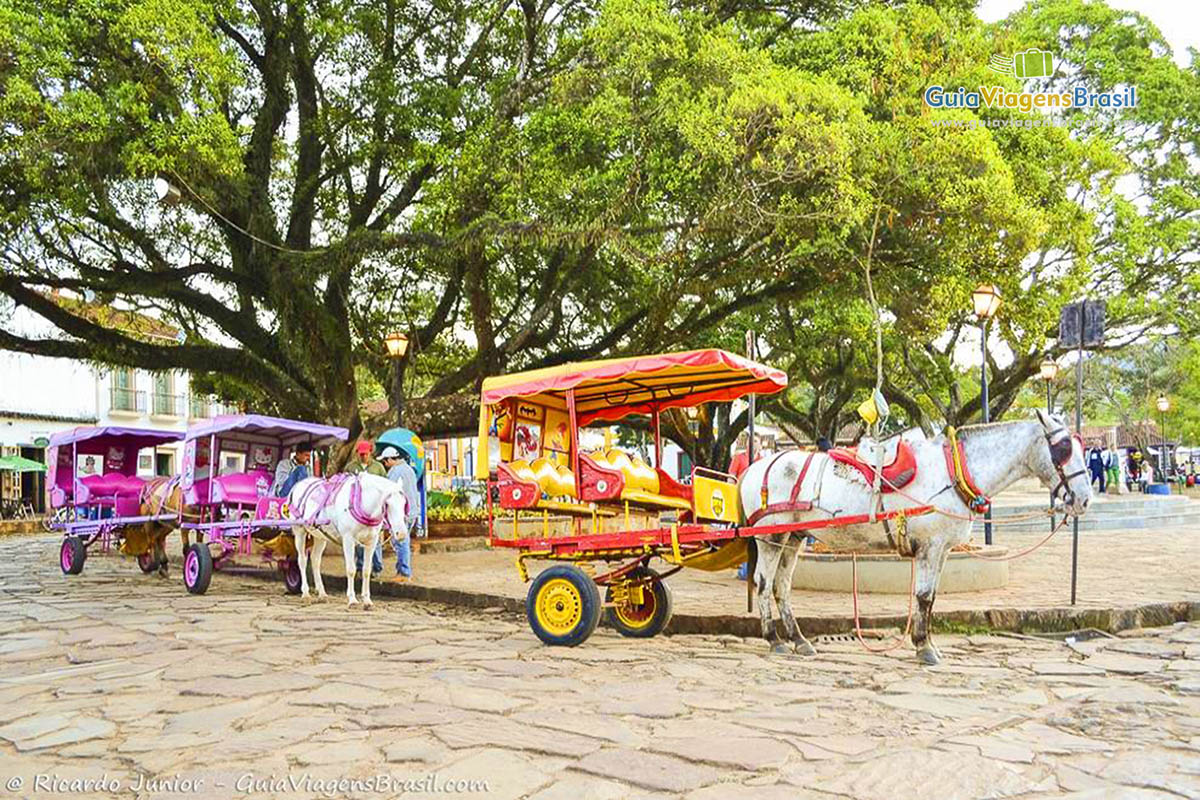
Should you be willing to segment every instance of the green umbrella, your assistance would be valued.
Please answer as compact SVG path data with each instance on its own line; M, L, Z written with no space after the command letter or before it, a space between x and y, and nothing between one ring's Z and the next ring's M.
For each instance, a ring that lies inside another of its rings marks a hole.
M45 464L19 456L10 456L6 457L0 457L0 471L31 472L45 472L47 468Z

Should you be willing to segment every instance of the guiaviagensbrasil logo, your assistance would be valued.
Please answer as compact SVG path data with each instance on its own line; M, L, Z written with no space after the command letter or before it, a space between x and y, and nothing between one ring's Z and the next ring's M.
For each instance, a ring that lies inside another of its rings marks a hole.
M1106 108L1129 108L1137 105L1137 86L1130 85L1116 91L1095 92L1085 85L1072 85L1058 91L1015 92L1000 86L980 86L972 91L964 87L948 90L940 85L931 85L924 91L924 101L932 109L955 108L1006 108L1028 113L1037 109ZM1010 56L994 54L989 58L988 66L990 70L1022 80L1054 77L1056 56L1048 50L1032 49L1015 52Z
M989 68L994 71L1021 79L1048 77L1053 76L1053 54L1047 51L1031 49L1024 52L1014 53L1012 57L1000 55L992 55L989 61Z

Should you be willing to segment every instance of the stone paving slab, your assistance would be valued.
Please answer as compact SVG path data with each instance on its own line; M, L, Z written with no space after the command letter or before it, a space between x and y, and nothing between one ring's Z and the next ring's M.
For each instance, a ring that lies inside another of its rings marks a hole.
M81 796L326 798L338 781L357 780L332 794L347 797L445 797L446 782L486 782L486 790L454 794L492 798L686 798L690 800L878 798L1200 798L1200 623L1128 631L1120 638L1075 642L997 635L940 636L944 664L921 668L907 647L884 654L866 653L853 642L825 641L817 658L770 655L761 641L729 635L681 635L631 642L605 629L571 651L543 647L519 615L383 597L371 613L347 610L340 602L306 605L273 582L218 575L208 596L189 597L178 580L144 576L127 559L95 557L80 576L61 576L50 539L0 540L0 780L10 797L45 797L72 792L38 789L38 775L63 781L118 780L119 789L75 790Z

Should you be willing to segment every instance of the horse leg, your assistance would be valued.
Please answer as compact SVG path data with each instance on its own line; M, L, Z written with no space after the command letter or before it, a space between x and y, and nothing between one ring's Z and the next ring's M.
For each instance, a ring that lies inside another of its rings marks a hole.
M301 577L301 588L300 595L302 600L307 600L309 597L309 586L307 578L307 567L308 555L306 549L307 530L302 526L297 526L293 528L294 544L297 554L297 560Z
M154 537L154 557L158 565L158 573L160 577L167 578L169 575L169 564L165 549L165 540L170 532L170 528L165 528L161 534Z
M785 633L791 642L794 650L797 654L807 656L816 655L816 650L803 634L796 621L790 601L793 576L803 538L796 534L789 534L787 543L782 549L781 558L773 584L773 593L783 622Z
M770 646L772 652L785 653L789 650L779 639L771 614L771 592L781 557L782 543L788 535L776 535L760 537L755 541L759 551L754 578L756 590L758 594L758 603L763 636Z
M325 599L327 595L323 582L321 571L322 556L327 543L326 538L318 532L313 537L313 544L311 556L313 579L317 594L318 599Z
M937 665L941 658L940 653L932 641L932 611L939 579L947 554L946 542L940 538L935 538L916 546L916 571L914 591L918 607L912 630L912 640L917 652L918 659L926 665Z
M354 550L356 543L349 535L342 534L342 545L345 567L348 605L351 609L358 603L354 590L355 560Z
M373 605L370 596L370 583L372 570L368 569L367 562L368 557L374 559L376 547L379 541L379 530L376 529L370 540L368 545L364 545L364 564L362 572L362 582L361 593L363 600L363 608L368 611L372 609Z

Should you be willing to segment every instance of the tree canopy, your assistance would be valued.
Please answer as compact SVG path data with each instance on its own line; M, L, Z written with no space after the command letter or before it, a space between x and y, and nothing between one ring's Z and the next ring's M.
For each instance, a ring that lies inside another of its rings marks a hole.
M1152 330L1181 330L1196 292L1198 72L1176 66L1160 33L1142 16L1076 0L1043 0L992 26L981 23L967 2L864 4L606 0L602 2L273 0L0 0L0 235L0 295L43 316L59 333L43 339L0 330L0 348L150 368L190 369L200 386L257 408L364 428L360 403L393 381L382 337L397 328L413 341L399 377L411 397L470 393L486 375L605 355L712 345L739 349L745 329L759 330L769 359L787 369L795 387L769 410L811 436L835 430L875 377L869 276L883 314L886 394L913 424L963 423L980 413L977 392L956 364L955 349L970 339L969 293L982 280L998 284L1007 301L993 332L1013 361L993 366L996 412L1007 409L1053 344L1057 307L1081 293L1109 298L1114 348ZM1061 66L1045 88L1067 81L1101 89L1137 84L1137 108L1072 110L1058 126L982 127L1030 117L1012 109L931 109L922 101L925 86L1022 85L987 69L990 54L1050 48ZM184 330L183 342L149 342L78 313L56 290L144 311ZM716 408L718 431L701 444L725 443L744 421ZM155 203L155 176L179 187L178 205Z

